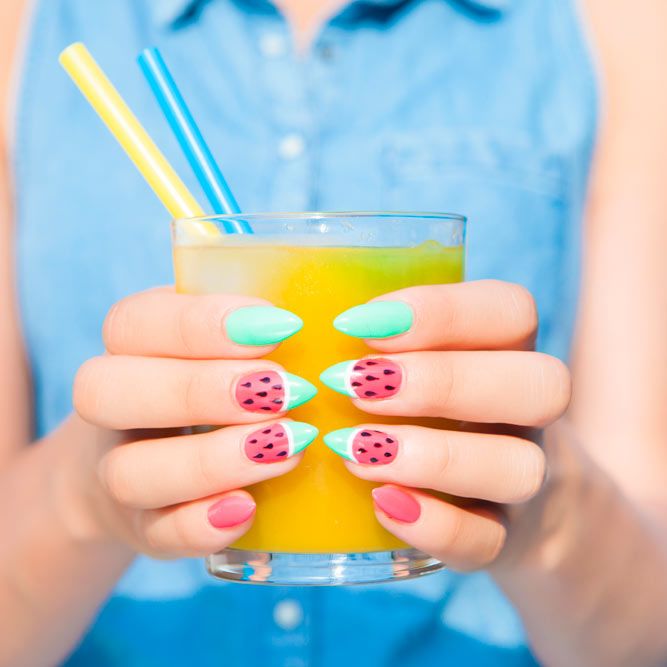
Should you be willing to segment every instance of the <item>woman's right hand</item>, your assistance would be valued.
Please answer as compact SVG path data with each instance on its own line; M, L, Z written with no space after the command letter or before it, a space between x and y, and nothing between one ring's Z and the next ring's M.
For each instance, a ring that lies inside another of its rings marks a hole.
M270 361L260 359L302 326L299 318L256 298L220 295L195 296L176 294L172 289L158 288L123 299L110 310L103 328L107 354L89 360L79 369L74 386L74 405L79 416L97 431L90 456L83 456L77 472L81 500L98 535L120 541L141 552L160 557L200 556L216 552L238 539L250 527L256 506L250 494L240 488L289 472L299 464L301 450L315 438L316 428L284 419L288 410L312 398L316 391L313 386ZM183 428L202 425L228 427L195 434Z

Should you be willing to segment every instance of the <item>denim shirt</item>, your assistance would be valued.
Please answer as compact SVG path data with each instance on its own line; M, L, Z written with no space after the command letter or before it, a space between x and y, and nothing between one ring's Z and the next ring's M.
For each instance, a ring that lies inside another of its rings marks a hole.
M80 363L102 351L100 327L110 305L129 293L172 281L167 214L57 64L58 52L71 41L84 40L193 190L203 199L133 59L144 46L155 44L163 50L244 211L297 210L428 210L460 212L469 216L467 277L517 281L533 291L541 314L540 349L566 357L576 304L582 207L596 127L596 81L573 0L368 0L351 2L323 26L304 58L294 54L287 24L271 2L259 0L37 0L22 71L14 151L17 217L17 276L24 329L33 370L37 428L40 435L53 429L71 410L71 382ZM502 667L534 665L518 616L486 574L458 575L450 571L403 583L334 589L267 588L218 583L207 577L199 560L158 562L141 556L127 572L66 664L71 667L279 666L284 667L359 665L371 666L490 665Z

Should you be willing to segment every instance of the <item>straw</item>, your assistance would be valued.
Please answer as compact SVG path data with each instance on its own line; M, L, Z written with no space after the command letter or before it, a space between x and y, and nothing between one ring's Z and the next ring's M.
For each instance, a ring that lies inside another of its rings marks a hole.
M147 48L138 57L139 64L167 120L207 197L215 213L237 214L241 211L192 114L160 53L157 48ZM251 228L246 221L224 221L226 232L237 233L253 233Z
M205 212L179 177L110 81L83 44L75 43L66 48L60 55L59 61L136 166L173 218L185 218L205 216ZM197 231L207 236L220 236L219 228L211 222L202 222L197 225Z

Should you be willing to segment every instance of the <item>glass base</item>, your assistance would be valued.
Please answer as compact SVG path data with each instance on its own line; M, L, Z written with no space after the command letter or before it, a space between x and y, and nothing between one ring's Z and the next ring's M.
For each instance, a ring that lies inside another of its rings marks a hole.
M229 548L206 558L207 571L217 578L238 582L270 585L323 586L379 583L414 578L440 570L445 567L442 562L415 549L410 548L388 551L334 554L312 554L276 553Z

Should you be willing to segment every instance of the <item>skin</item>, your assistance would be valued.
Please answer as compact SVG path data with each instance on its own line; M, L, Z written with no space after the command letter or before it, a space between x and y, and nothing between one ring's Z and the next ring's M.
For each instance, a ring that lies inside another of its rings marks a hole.
M387 296L411 304L416 321L409 333L368 345L403 366L406 381L397 396L380 402L355 401L370 414L447 416L469 422L464 433L396 426L402 449L393 464L377 467L346 464L353 474L403 489L419 502L419 519L401 524L377 509L378 520L393 533L461 570L488 568L522 614L535 652L545 665L574 667L657 666L667 660L667 642L661 620L667 616L667 574L664 399L667 394L667 269L661 252L667 245L667 199L662 181L667 168L667 96L661 64L667 60L667 8L661 0L610 2L587 0L584 7L599 57L604 86L604 114L584 229L587 238L581 308L572 363L574 393L570 406L570 375L561 362L531 351L537 324L533 301L523 288L494 281L406 290ZM259 358L273 348L245 348L225 340L223 322L232 309L260 301L226 296L188 297L163 288L135 295L114 306L102 332L108 353L83 365L73 390L77 413L31 448L30 389L13 292L10 178L3 144L0 177L0 307L0 372L11 393L0 402L3 435L0 448L0 617L5 618L0 664L15 667L56 664L74 645L118 577L138 551L161 557L206 555L234 541L252 522L217 530L208 520L208 508L226 496L248 496L241 486L289 471L300 458L259 466L242 457L242 441L260 419L228 401L210 401L212 385L227 392L243 372L277 367ZM8 83L23 2L0 6L0 99L8 100ZM281 6L305 45L323 18L341 4L283 0ZM185 436L174 428L201 423L233 425L225 430ZM430 495L434 489L469 499L464 509ZM448 388L440 401L434 401L424 389L437 381Z

